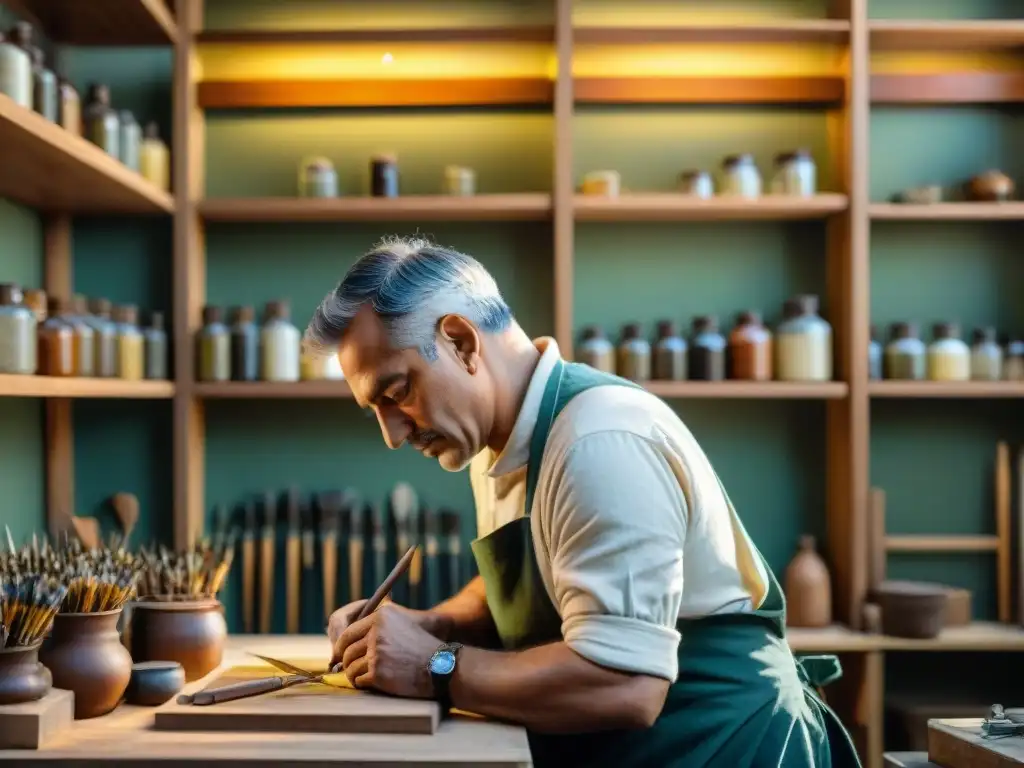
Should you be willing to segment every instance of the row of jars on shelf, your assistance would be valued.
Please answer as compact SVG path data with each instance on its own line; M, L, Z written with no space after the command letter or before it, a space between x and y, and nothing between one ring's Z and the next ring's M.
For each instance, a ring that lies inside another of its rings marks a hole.
M99 84L91 85L84 111L78 93L71 83L47 67L43 50L35 43L33 26L27 22L19 22L6 33L0 33L0 91L24 108L33 110L72 133L83 136L163 190L169 190L169 150L161 139L156 124L151 121L143 131L131 111L112 109L109 87Z
M299 167L298 180L298 193L300 197L321 198L334 198L342 194L339 183L338 174L333 163L326 157L310 157L302 160ZM395 198L400 195L400 178L397 157L392 154L378 154L370 159L370 180L369 191L371 197ZM442 181L442 194L457 196L471 196L476 194L476 173L472 168L455 165L445 166Z
M727 338L719 332L718 319L713 314L693 317L690 337L685 339L677 333L675 323L666 319L658 323L657 337L653 344L642 335L640 324L630 323L624 326L617 348L610 342L598 326L588 326L584 331L576 359L597 369L639 382L651 380L680 381L684 380L719 381L728 379L762 381L831 381L833 374L832 330L830 324L818 315L818 296L802 295L787 300L783 306L783 319L777 326L774 334L764 325L758 312L750 310L739 313L734 327Z
M70 300L47 296L43 290L23 289L15 283L0 284L0 373L8 374L116 378L128 380L167 379L168 341L161 312L152 313L149 327L139 328L137 307L130 305L112 306L108 299L90 299L77 294Z
M975 381L1024 380L1024 340L1009 340L1005 345L999 344L996 328L988 327L974 329L970 346L960 338L960 329L957 323L937 323L932 326L933 340L927 345L919 336L916 324L909 322L897 322L890 325L890 338L884 349L877 339L877 329L872 326L869 350L869 377L874 379L954 381Z
M257 323L253 306L239 306L231 308L226 323L223 308L207 305L203 310L203 325L197 335L197 379L204 382L253 381L292 382L303 380L339 380L344 378L336 356L326 357L303 354L300 331L290 320L289 302L279 300L266 302L261 325Z
M753 156L749 152L725 157L716 178L707 170L693 169L681 172L678 182L678 191L686 195L702 199L709 199L717 195L755 199L762 195L764 185L761 173ZM769 190L772 195L811 196L817 194L817 168L810 151L798 149L781 153L775 157L769 181ZM585 174L580 189L581 194L618 197L621 191L621 176L617 170L598 170Z

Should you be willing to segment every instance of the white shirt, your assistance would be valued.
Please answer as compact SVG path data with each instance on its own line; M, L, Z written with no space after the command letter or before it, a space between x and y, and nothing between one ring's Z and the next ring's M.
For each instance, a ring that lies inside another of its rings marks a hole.
M767 575L702 449L671 407L643 389L601 385L573 397L553 423L545 450L531 512L532 536L538 567L547 592L562 620L562 639L579 655L608 668L674 680L678 672L677 652L681 634L675 628L677 618L747 610L761 604L767 592ZM542 353L507 444L499 455L486 448L471 464L471 483L476 504L478 536L484 536L524 514L527 466L531 439L545 387L560 354L555 339L543 338L535 342Z

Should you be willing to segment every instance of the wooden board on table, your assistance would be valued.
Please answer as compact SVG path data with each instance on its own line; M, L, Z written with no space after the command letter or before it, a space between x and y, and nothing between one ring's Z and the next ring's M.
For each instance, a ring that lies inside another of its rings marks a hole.
M0 749L26 749L37 750L42 748L57 735L72 724L74 720L74 695L70 690L52 689L39 701L21 704L0 706Z
M936 719L928 721L928 752L929 760L947 768L1017 768L1024 765L1024 737L987 738L982 734L980 717L960 719Z
M194 731L273 732L389 734L434 734L440 719L440 706L434 701L395 698L373 692L353 689L343 675L329 675L326 679L330 684L313 683L296 685L277 692L206 706L180 705L174 700L158 708L155 714L155 728L159 730ZM227 669L206 688L211 689L234 683L281 674L268 665L256 661ZM288 659L294 665L318 673L324 671L324 660Z

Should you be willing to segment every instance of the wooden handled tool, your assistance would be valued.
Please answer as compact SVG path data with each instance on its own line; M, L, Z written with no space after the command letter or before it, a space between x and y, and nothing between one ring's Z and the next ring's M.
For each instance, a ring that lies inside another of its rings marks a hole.
M101 543L101 534L99 522L96 518L71 515L71 521L78 537L86 549L90 550L99 548Z
M299 508L299 490L292 487L287 493L286 504L287 525L286 554L286 630L290 635L299 633L300 603L299 581L301 573L301 522Z
M110 503L114 510L120 524L123 534L125 547L127 545L130 535L134 528L139 518L139 503L137 498L134 494L128 493L119 493L110 498Z
M382 506L378 503L373 503L371 510L371 520L374 580L380 584L385 578L386 570L387 545L384 528L385 522Z
M460 522L458 512L447 510L442 513L442 527L446 541L449 577L448 592L449 596L456 594L463 587L461 569L461 545Z
M364 522L365 516L362 504L357 502L349 509L349 537L348 541L350 600L355 601L361 599L363 594L363 578L364 568L363 564L364 550Z
M337 606L336 597L337 573L337 544L342 503L341 493L324 493L317 498L320 511L321 555L324 621L328 621L331 615Z
M204 690L191 695L185 694L178 697L177 703L182 705L189 704L200 706L206 706L240 699L281 690L298 684L318 682L322 676L314 677L296 675L288 677L275 676L226 685L218 688Z
M260 574L261 579L259 620L261 633L267 634L271 631L274 585L274 561L276 538L276 496L271 492L266 492L264 503L264 522L262 532Z
M995 475L995 508L997 543L996 557L997 563L997 587L998 617L1000 622L1010 622L1012 618L1011 601L1012 592L1011 581L1011 478L1010 453L1008 443L1000 441L997 445Z
M304 570L314 570L316 561L315 547L316 539L316 532L312 506L310 502L302 500L299 507L302 530L302 566Z
M425 574L425 608L430 608L441 602L438 563L439 546L438 535L438 518L436 513L429 508L424 510L422 515L424 532L424 554L423 558ZM421 554L417 553L418 560Z
M414 533L414 526L418 518L416 514L418 507L418 500L414 489L408 483L400 482L393 489L390 495L389 503L395 526L396 553L402 553L406 551L413 545ZM412 606L413 569L410 569L410 576L408 594L401 594L397 589L394 599L403 604ZM415 559L412 566L415 567Z
M245 502L243 514L242 555L243 584L242 591L242 607L243 629L246 634L252 634L255 630L254 614L255 604L255 574L256 564L255 541L257 524L255 503L250 500Z
M417 547L410 547L394 567L391 572L380 584L369 600L365 603L356 620L361 620L375 611L391 591L398 580L408 569L417 551Z

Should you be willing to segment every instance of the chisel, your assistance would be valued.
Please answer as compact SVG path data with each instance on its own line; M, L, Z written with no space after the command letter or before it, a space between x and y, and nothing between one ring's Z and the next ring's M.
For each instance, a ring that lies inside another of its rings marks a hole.
M384 529L385 522L383 509L381 503L373 503L371 511L371 520L374 581L379 584L383 582L387 574L386 564L387 558L387 544Z
M295 634L299 633L300 605L301 546L301 521L299 507L299 490L293 487L287 492L286 499L287 532L286 545L286 630L288 634Z
M256 564L255 541L257 524L256 517L256 504L250 500L245 502L243 510L242 547L243 586L242 603L243 631L247 634L252 634L255 630L254 613L255 605L255 572Z
M461 569L461 545L460 522L458 513L450 510L446 510L441 513L442 517L442 528L446 541L449 574L448 595L453 596L463 587Z
M355 601L361 599L363 594L363 568L364 546L364 511L361 503L355 502L349 510L349 535L348 540L349 562L349 578L350 600Z
M424 572L426 586L425 605L419 607L429 609L441 602L440 577L438 566L439 543L438 538L438 523L437 514L432 510L428 508L423 510L422 515L424 534Z
M300 514L302 530L302 566L304 570L314 570L316 562L315 546L316 542L316 530L313 510L311 501L304 499L300 502Z
M276 498L274 493L266 492L264 503L264 522L262 532L260 573L261 579L260 610L260 633L269 634L271 630L274 588L274 566L276 538Z
M318 504L320 512L320 531L324 621L327 622L337 606L336 596L337 574L337 550L342 498L341 493L326 493L318 495Z

